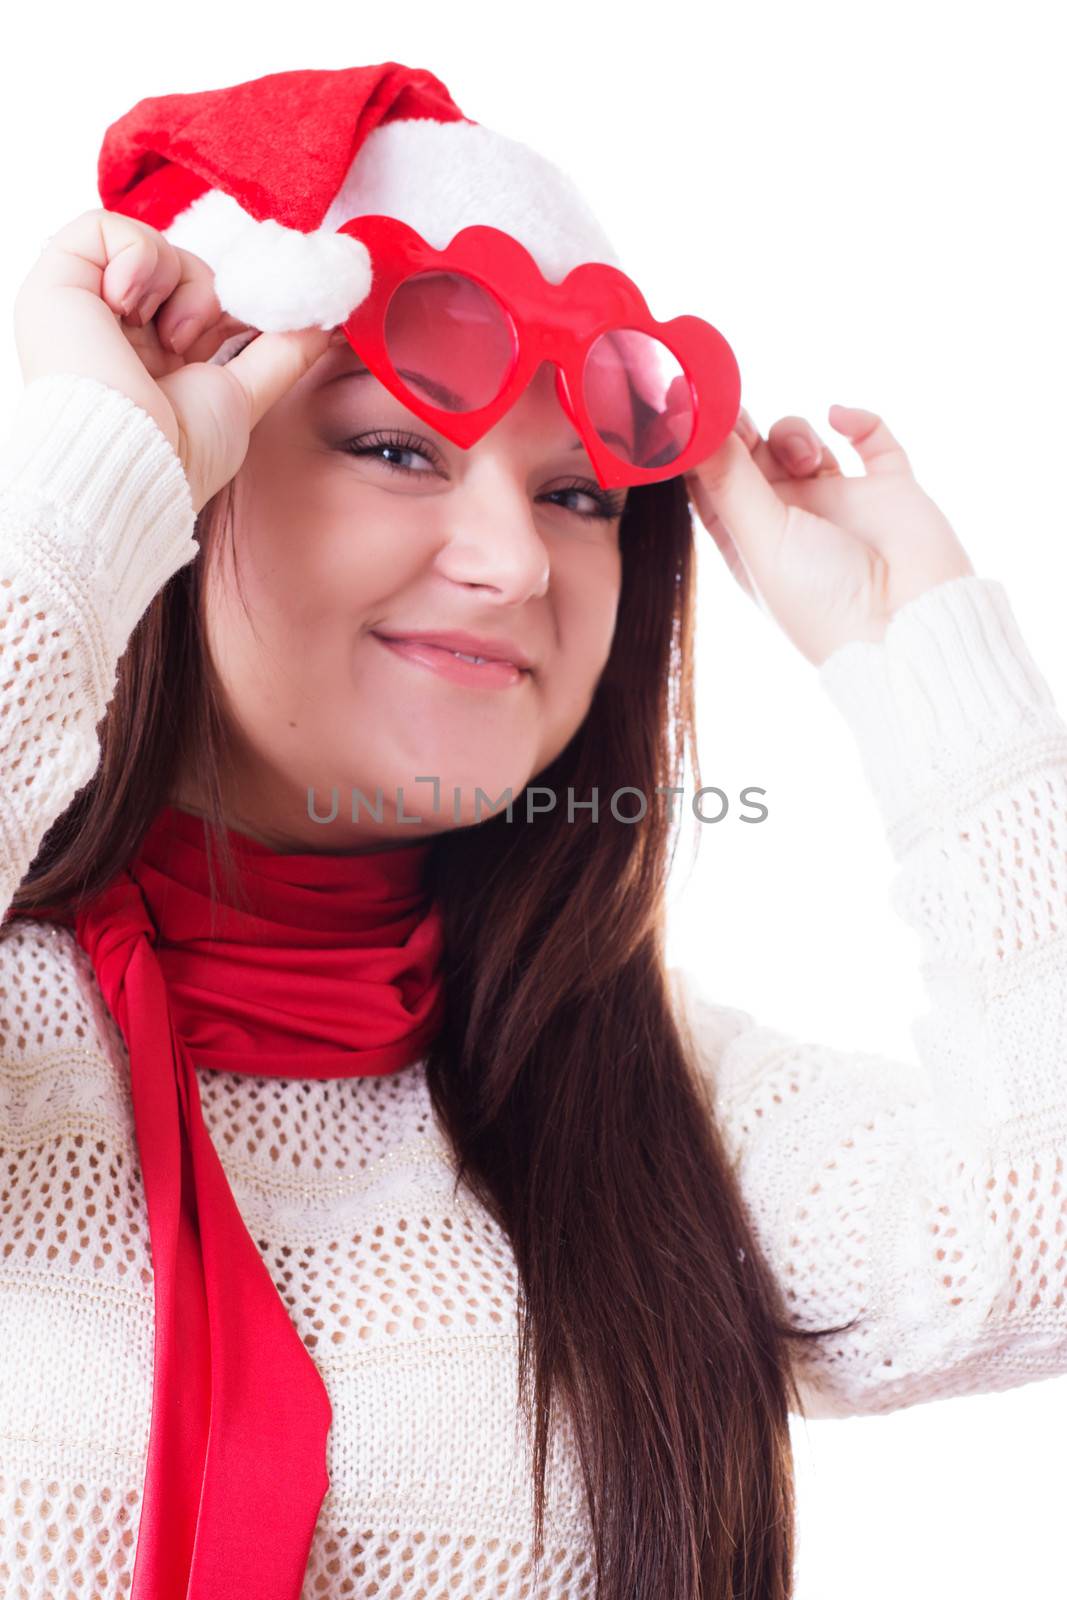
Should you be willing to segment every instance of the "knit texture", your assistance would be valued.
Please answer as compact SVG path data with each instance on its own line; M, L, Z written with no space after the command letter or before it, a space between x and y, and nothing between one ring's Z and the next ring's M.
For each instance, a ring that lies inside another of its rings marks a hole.
M846 644L823 664L818 677L848 723L884 818L896 865L891 904L920 935L928 1009L915 1021L916 1064L794 1039L713 998L701 974L672 971L677 1006L740 1175L748 1212L798 1326L821 1327L863 1314L853 1333L807 1344L800 1373L808 1416L877 1413L958 1394L1003 1389L1067 1371L1064 1157L1067 1140L1067 730L997 582L967 577L942 584L900 610L881 644ZM451 1152L433 1117L421 1064L384 1078L277 1080L197 1069L205 1119L249 1230L331 1394L330 1478L308 1564L303 1600L377 1595L395 1600L569 1600L592 1592L591 1544L573 1441L564 1415L552 1439L545 1569L531 1585L531 1458L516 1395L516 1268L505 1236L455 1181ZM154 1285L124 1046L84 954L67 930L21 918L0 943L0 1586L5 1600L128 1594L149 1435ZM7 906L51 823L97 768L99 724L131 629L156 591L196 552L191 504L178 459L155 423L126 398L88 378L39 379L24 392L0 472L0 897Z

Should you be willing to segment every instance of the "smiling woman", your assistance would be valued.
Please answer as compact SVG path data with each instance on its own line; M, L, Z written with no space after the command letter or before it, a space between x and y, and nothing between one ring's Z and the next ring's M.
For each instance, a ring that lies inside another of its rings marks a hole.
M0 1571L27 1592L323 1600L373 1593L399 1600L788 1600L795 1547L789 1413L870 1413L1067 1370L1062 1175L1067 731L998 583L980 579L880 416L837 408L866 470L847 478L803 419L780 419L764 438L745 418L690 475L615 456L598 475L588 422L541 363L489 429L464 449L365 370L333 329L369 289L364 247L333 230L346 216L397 215L444 244L465 224L503 223L556 284L610 248L569 181L537 155L465 119L437 78L393 62L141 102L108 133L99 169L105 204L55 232L20 291L15 328L27 385L0 470L0 1144L3 1148L0 1433ZM898 903L926 942L921 1067L790 1039L709 997L710 975L667 970L664 933L676 810L652 803L638 820L598 809L602 794L675 795L700 768L693 734L694 524L689 495L729 566L811 662L854 729L902 871ZM629 392L633 441L655 411L662 448L677 449L678 374L661 393ZM382 812L314 820L306 799L333 789L385 796ZM569 800L513 817L478 798L535 788ZM241 294L259 293L271 327L229 352L239 315ZM298 264L288 318L270 300L273 247ZM526 333L559 336L549 294ZM783 437L804 431L808 462L790 465ZM611 305L621 280L592 275Z

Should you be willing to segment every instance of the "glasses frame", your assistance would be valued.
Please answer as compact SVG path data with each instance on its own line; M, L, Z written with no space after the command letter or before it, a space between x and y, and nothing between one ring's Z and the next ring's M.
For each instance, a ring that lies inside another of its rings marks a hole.
M348 220L336 230L362 241L371 257L372 280L369 292L341 326L349 343L371 372L400 402L459 447L467 449L479 441L519 397L544 359L555 364L557 399L579 433L602 489L658 482L684 474L716 451L732 431L740 411L741 383L737 361L727 340L712 324L690 314L662 322L653 317L639 288L619 269L605 262L580 263L558 285L548 281L527 249L511 235L490 225L469 225L458 232L444 249L435 248L403 220L383 214L367 214ZM393 294L409 278L430 271L465 275L493 298L511 327L512 361L498 394L486 405L464 412L438 408L410 390L394 369L386 347L385 322ZM583 398L583 373L589 350L603 333L633 329L665 344L681 368L689 387L694 427L685 449L669 463L645 469L623 460L600 438Z

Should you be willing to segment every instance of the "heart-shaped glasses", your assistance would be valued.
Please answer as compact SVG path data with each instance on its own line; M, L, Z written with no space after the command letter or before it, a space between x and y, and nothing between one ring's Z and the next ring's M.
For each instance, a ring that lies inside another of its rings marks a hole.
M558 284L549 283L526 248L506 232L483 224L462 228L444 250L433 247L405 222L387 215L369 214L348 220L338 230L364 242L374 273L368 294L342 326L349 343L376 378L403 404L456 445L469 449L514 403L545 359L555 364L557 399L578 430L602 489L656 482L684 473L713 453L731 432L740 410L740 372L731 348L716 327L691 314L658 323L635 284L618 268L601 262L581 263Z

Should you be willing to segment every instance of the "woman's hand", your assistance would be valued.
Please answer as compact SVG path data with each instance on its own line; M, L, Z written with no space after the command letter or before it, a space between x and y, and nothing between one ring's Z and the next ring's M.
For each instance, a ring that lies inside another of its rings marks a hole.
M947 579L973 574L973 568L947 519L914 479L906 454L882 420L870 411L834 405L828 414L831 425L851 442L866 469L860 476L844 476L835 458L804 418L786 417L773 424L765 441L743 408L731 435L712 456L685 475L691 501L738 582L779 624L805 657L818 666L838 647L853 640L880 641L890 616L908 601ZM806 446L806 456L793 456L787 447L797 435Z
M48 240L19 290L15 306L16 345L25 383L50 374L71 373L92 377L129 397L154 418L181 458L196 511L237 472L245 456L252 427L326 349L331 333L315 328L293 333L261 333L225 365L206 364L223 341L245 326L223 313L215 294L213 272L198 256L174 246L149 225L107 210L87 210Z

